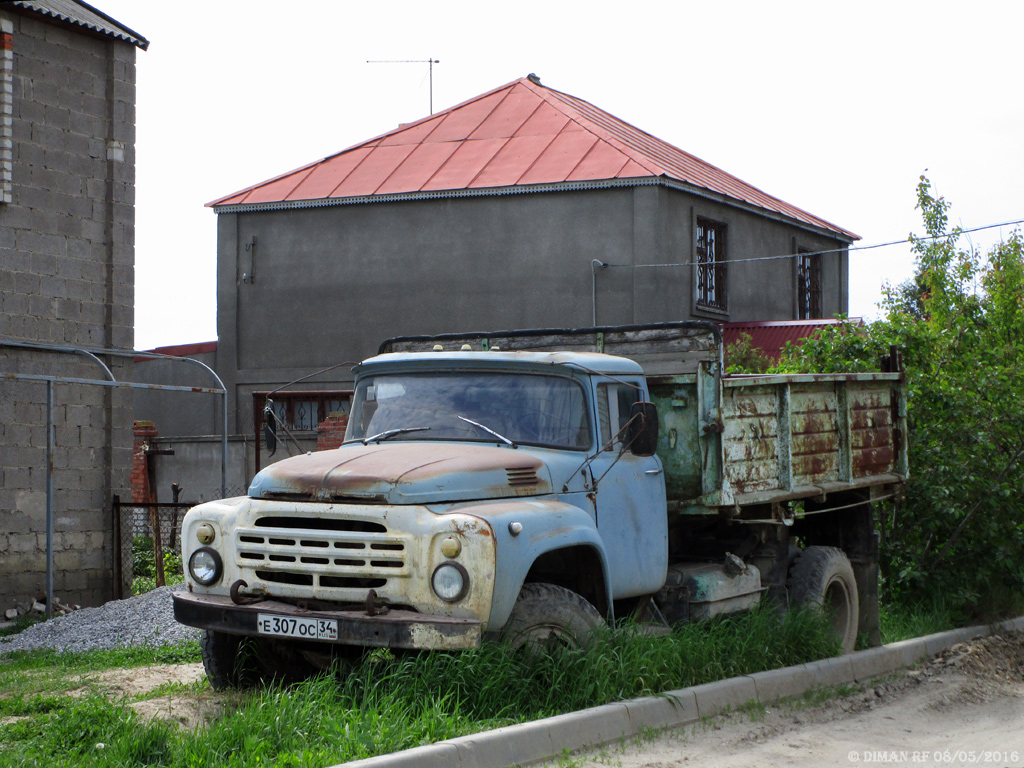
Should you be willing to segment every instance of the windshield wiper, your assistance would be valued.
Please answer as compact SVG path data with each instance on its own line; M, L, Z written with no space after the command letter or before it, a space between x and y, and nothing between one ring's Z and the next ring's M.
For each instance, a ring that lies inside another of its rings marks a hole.
M463 421L479 428L490 434L509 446L515 448L518 446L514 442L490 428L484 425L460 415L456 417Z
M426 431L432 428L427 427L405 427L403 428L392 428L361 440L364 446L372 442L379 442L395 435L412 432Z

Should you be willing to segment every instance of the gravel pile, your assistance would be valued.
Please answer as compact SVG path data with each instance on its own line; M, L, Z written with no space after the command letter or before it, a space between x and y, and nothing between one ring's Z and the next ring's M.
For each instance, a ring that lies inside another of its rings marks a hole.
M0 639L0 655L15 651L45 648L74 652L130 646L154 646L198 639L200 630L180 624L173 618L172 591L184 588L165 586L144 594L108 603L100 607L86 608L35 625L16 635Z

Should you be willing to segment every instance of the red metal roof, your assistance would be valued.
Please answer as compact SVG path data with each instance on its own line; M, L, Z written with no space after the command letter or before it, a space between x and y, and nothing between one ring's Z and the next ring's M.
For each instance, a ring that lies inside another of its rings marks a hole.
M160 347L148 350L142 350L142 352L177 357L189 357L205 353L215 352L217 348L217 341L210 341L206 342L202 342ZM142 356L135 356L135 362L145 362L156 359Z
M775 362L779 360L783 348L788 341L798 345L806 339L813 336L825 327L845 322L857 326L863 325L863 318L850 318L844 321L833 319L817 319L782 321L732 322L719 324L723 332L723 341L726 346L740 340L745 333L751 336L751 347L758 348Z
M397 129L319 161L213 201L211 207L267 204L446 191L622 179L662 178L701 188L854 240L859 236L772 196L578 98L540 85L529 78L522 78L448 109Z

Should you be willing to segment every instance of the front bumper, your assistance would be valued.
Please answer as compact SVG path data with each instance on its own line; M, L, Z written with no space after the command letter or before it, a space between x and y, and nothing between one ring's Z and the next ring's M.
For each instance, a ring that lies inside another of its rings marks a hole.
M291 604L270 599L255 604L237 605L227 596L182 593L173 593L174 614L176 621L190 626L233 634L261 636L257 628L257 615L264 614L292 618L311 618L332 619L338 622L338 639L319 642L372 647L384 647L427 650L434 649L464 649L478 647L481 641L481 622L476 620L423 614L406 610L389 610L386 614L373 616L359 610L339 611L303 610Z

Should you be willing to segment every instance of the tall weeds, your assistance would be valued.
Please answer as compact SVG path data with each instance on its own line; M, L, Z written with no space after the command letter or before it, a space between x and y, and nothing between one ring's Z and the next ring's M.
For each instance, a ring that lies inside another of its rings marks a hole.
M676 628L668 637L648 637L635 627L596 634L589 649L542 654L517 653L495 644L464 652L407 653L376 650L325 675L290 688L274 687L259 689L239 698L239 707L200 732L178 732L161 723L142 723L128 706L111 706L104 698L68 699L28 720L0 728L0 753L4 765L91 766L151 765L181 767L322 766L405 749L491 728L734 676L826 657L838 651L825 618L816 612L792 611L783 617L766 606L748 614Z

